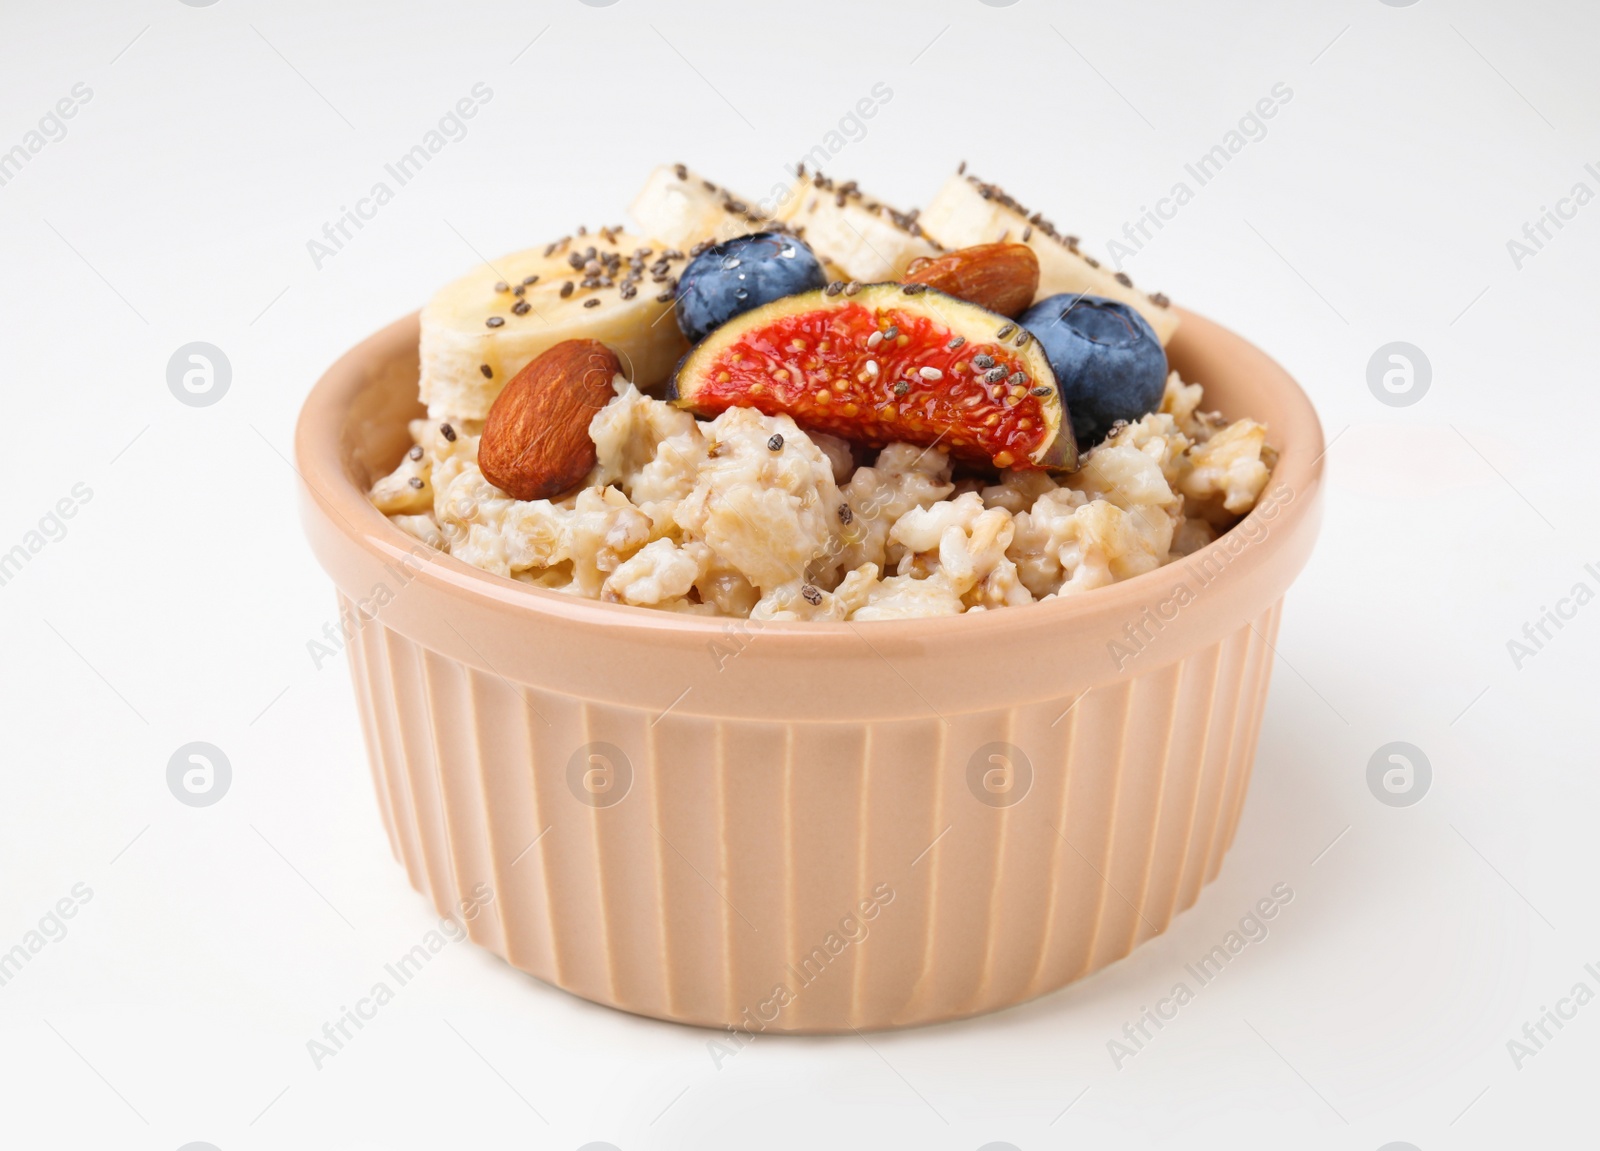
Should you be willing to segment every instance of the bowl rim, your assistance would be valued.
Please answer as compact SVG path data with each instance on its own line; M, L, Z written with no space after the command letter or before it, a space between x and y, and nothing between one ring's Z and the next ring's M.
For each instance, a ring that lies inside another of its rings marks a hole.
M346 475L341 438L349 406L374 383L367 365L417 333L420 312L413 312L367 337L331 364L308 393L295 425L294 452L302 496L381 564L408 567L409 578L441 592L532 621L548 619L701 643L727 637L730 626L760 632L764 644L861 645L863 625L887 643L941 639L964 642L1093 618L1128 617L1170 586L1173 570L1223 553L1228 536L1265 517L1261 501L1239 524L1195 552L1153 570L1085 593L1026 605L946 616L844 621L770 620L673 612L652 607L602 601L538 587L479 568L417 540L393 524ZM1266 563L1272 551L1273 536L1292 537L1301 519L1316 514L1326 448L1321 423L1305 391L1284 368L1254 344L1214 321L1174 305L1182 320L1175 340L1218 337L1260 360L1274 378L1290 414L1289 429L1268 427L1280 455L1268 484L1287 484L1293 497L1277 506L1278 526L1227 560L1230 570Z

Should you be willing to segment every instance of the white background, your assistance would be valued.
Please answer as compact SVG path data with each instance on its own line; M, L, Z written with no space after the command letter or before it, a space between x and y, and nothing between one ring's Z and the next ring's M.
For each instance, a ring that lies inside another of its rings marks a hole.
M0 780L0 951L11 947L78 882L94 892L69 927L0 990L0 1146L170 1149L201 1140L221 1148L616 1147L1090 1147L1501 1148L1585 1143L1600 1052L1600 1006L1589 1006L1518 1070L1506 1044L1600 961L1595 694L1600 606L1587 607L1519 671L1506 644L1600 561L1595 505L1594 308L1600 205L1587 206L1518 270L1505 244L1600 162L1599 8L1560 2L1093 3L815 0L785 6L660 0L385 3L5 2L0 41L0 149L11 147L80 81L93 98L0 192L0 317L5 405L0 551L10 548L80 482L93 498L0 593L4 770ZM718 1069L702 1031L632 1018L555 992L466 944L451 947L321 1071L305 1045L435 921L388 855L343 664L316 670L305 646L334 615L331 589L302 544L286 458L299 403L328 362L477 260L551 239L579 223L616 223L651 164L677 160L760 198L880 80L894 95L832 166L895 204L920 204L961 158L1101 249L1281 80L1294 96L1255 141L1125 266L1140 281L1241 331L1281 359L1312 393L1332 442L1325 534L1289 600L1254 781L1233 853L1195 908L1125 962L1044 1000L985 1019L870 1039L762 1039ZM1270 930L1120 1071L1107 1043L1278 882L1296 893ZM448 149L319 271L305 245L481 80L494 97ZM167 757L192 739L221 746L235 774L220 804L192 810L167 791ZM1394 739L1423 749L1435 778L1419 805L1384 807L1364 782L1369 756ZM184 407L166 388L168 357L194 339L225 350L233 386L215 407ZM1422 402L1390 408L1368 391L1368 357L1395 339L1424 349L1434 378Z

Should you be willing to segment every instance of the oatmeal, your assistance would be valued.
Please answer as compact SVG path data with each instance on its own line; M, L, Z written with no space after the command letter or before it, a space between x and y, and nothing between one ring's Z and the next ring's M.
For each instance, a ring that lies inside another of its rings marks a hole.
M412 422L414 446L393 473L374 483L370 498L404 532L476 566L550 590L671 611L764 619L863 620L959 614L1078 594L1153 570L1209 542L1253 507L1268 479L1271 457L1263 426L1248 418L1228 423L1199 410L1202 389L1170 375L1159 410L1118 428L1085 456L1081 470L1058 478L1038 470L1002 470L996 478L956 477L952 461L942 448L890 443L857 467L844 441L802 430L790 417L734 407L705 422L617 378L614 398L589 424L598 459L584 487L560 500L516 501L485 480L475 463L483 421L455 420L450 440L432 419Z

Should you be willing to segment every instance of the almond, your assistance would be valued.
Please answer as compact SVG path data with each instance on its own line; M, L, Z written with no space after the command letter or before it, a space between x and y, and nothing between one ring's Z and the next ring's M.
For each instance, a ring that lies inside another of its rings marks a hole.
M479 444L478 463L486 479L518 500L550 499L566 493L581 483L596 463L596 448L589 434L590 419L613 398L613 380L621 365L612 350L596 340L576 339L557 344L533 359L509 381L490 409Z
M912 263L905 278L906 282L923 284L1013 319L1032 304L1039 285L1040 271L1037 256L1028 245L1013 243L994 243L960 249L937 257L922 258Z

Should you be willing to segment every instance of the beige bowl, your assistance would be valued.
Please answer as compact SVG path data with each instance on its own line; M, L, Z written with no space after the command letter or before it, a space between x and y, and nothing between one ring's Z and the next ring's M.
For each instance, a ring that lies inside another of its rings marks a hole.
M406 420L417 415L417 317L383 329L336 362L309 395L296 434L305 528L350 620L349 654L374 782L393 851L440 913L464 918L472 939L536 977L596 1002L663 1019L752 1030L816 1032L907 1026L986 1012L1048 992L1121 958L1192 904L1232 843L1265 705L1282 596L1310 554L1320 517L1322 430L1305 394L1266 354L1209 321L1187 314L1169 353L1184 378L1205 384L1207 406L1265 421L1281 456L1260 507L1225 537L1178 564L1078 597L960 617L851 624L716 620L572 598L494 576L416 543L369 505L363 493L409 446Z

